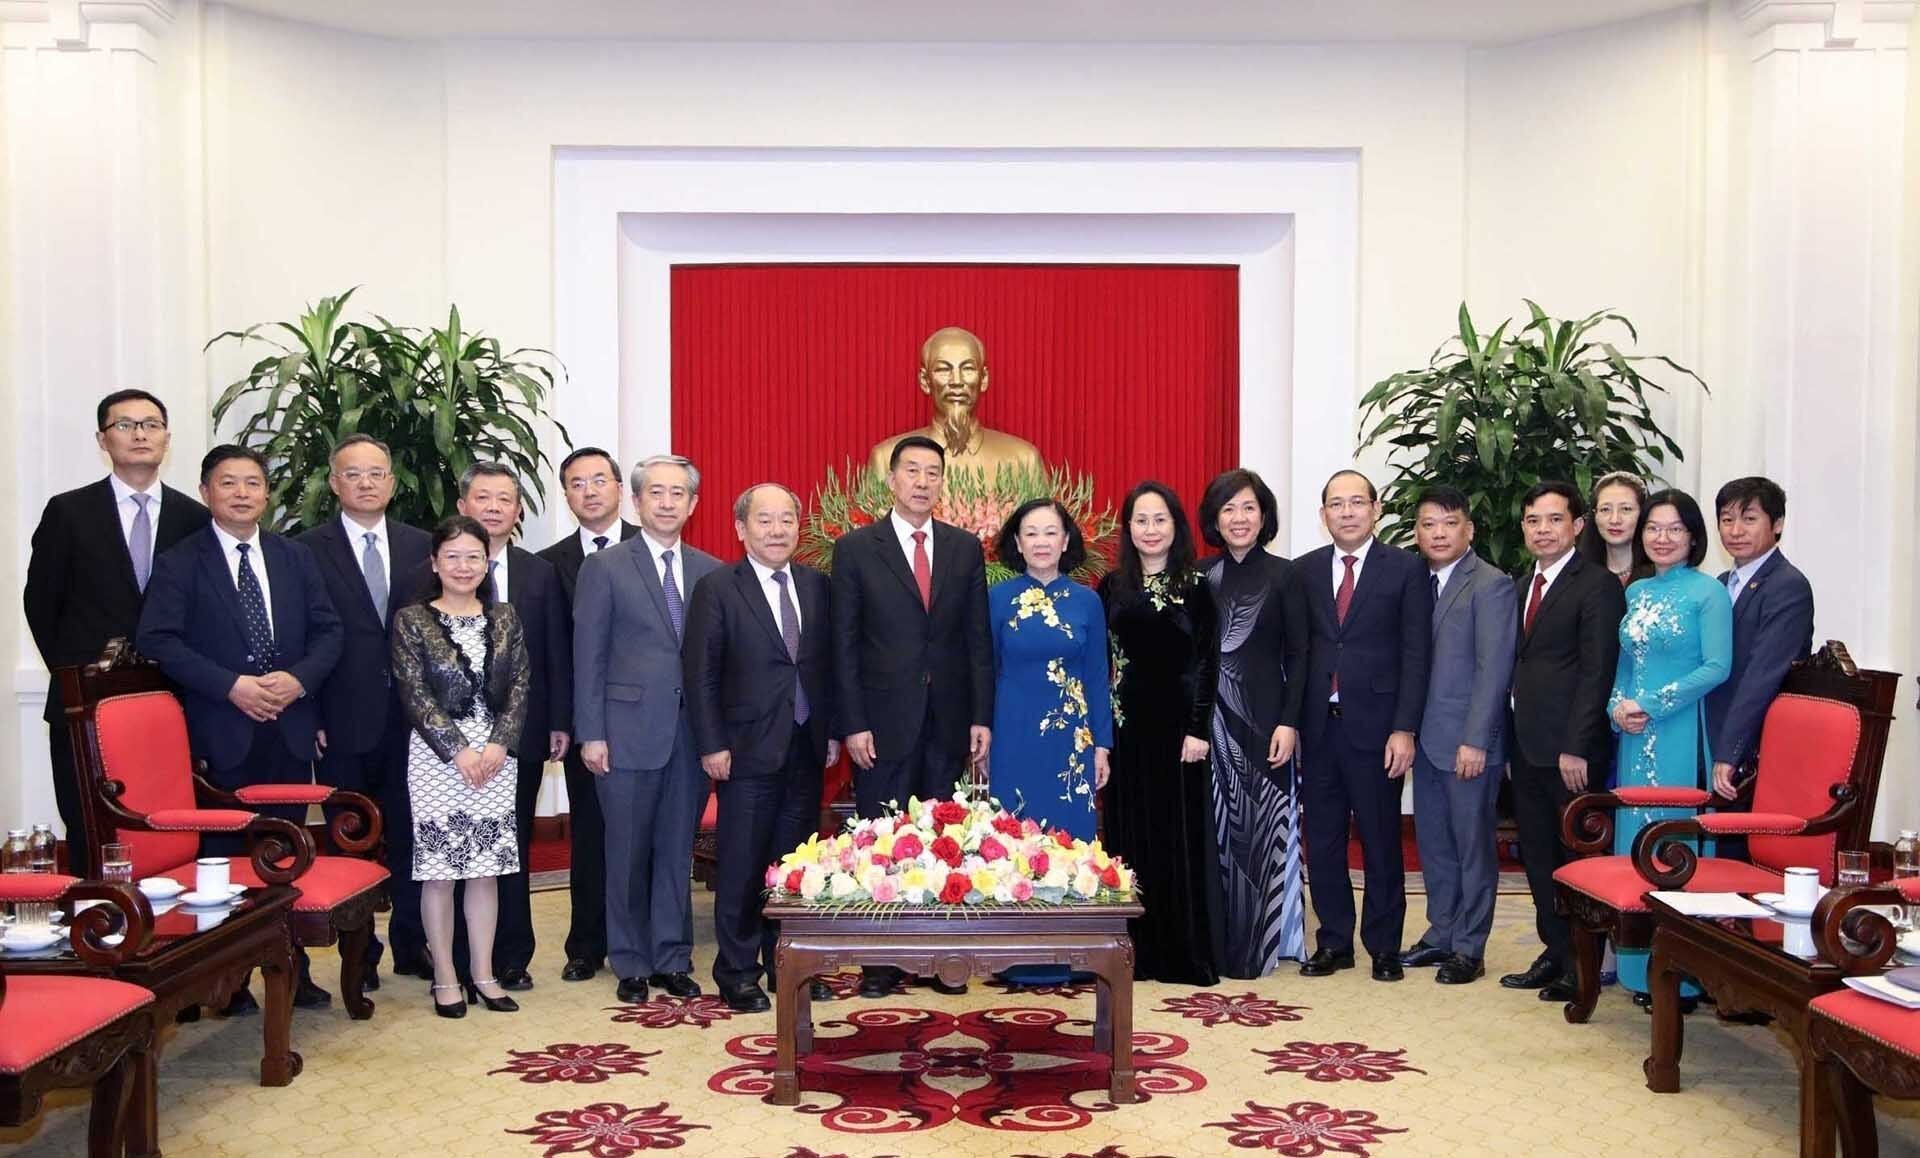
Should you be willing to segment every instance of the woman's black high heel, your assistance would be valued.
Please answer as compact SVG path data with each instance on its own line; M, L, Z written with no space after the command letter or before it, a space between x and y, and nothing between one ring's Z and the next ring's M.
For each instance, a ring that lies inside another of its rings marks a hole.
M489 978L467 983L465 993L468 1005L479 1001L488 1011L505 1013L516 1012L521 1008L511 996L503 996L498 998L490 997L479 991L478 986L484 984L498 984L494 979Z
M458 1001L451 1004L441 1004L436 997L432 997L434 1008L438 1016L449 1018L463 1018L467 1012L467 1003ZM459 991L462 987L457 984L446 985L432 984L430 988L430 997L438 991L447 990Z

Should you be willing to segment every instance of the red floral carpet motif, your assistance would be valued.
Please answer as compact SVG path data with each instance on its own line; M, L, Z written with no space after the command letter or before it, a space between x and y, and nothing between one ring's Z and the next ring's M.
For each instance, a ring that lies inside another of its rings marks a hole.
M556 1158L561 1155L580 1154L595 1158L627 1158L644 1150L673 1149L684 1146L686 1133L710 1127L682 1122L680 1116L666 1113L667 1102L632 1108L611 1102L593 1104L577 1109L544 1112L536 1116L536 1125L528 1129L505 1131L511 1134L530 1135L533 1145L546 1147L542 1158Z
M1118 1145L1109 1145L1091 1153L1075 1152L1060 1156L1058 1158L1137 1158L1126 1154ZM1050 1158L1050 1156L1034 1154L1013 1154L1007 1158ZM1145 1155L1138 1158L1172 1158L1165 1155Z
M1268 1074L1297 1073L1312 1081L1325 1082L1351 1081L1382 1082L1392 1081L1397 1074L1426 1072L1405 1063L1404 1050L1378 1051L1356 1042L1319 1043L1295 1041L1278 1050L1253 1050L1269 1059Z
M1000 990L1014 996L1036 996L1078 999L1096 994L1096 985L1092 983L1068 983L1033 985L1013 985L995 976L986 983L988 987Z
M1186 997L1170 997L1155 1012L1176 1013L1186 1018L1199 1020L1203 1025L1211 1027L1228 1022L1247 1027L1263 1027L1282 1022L1293 1022L1303 1020L1299 1013L1311 1007L1286 1005L1259 997L1254 993L1231 995L1202 990Z
M635 1051L620 1043L606 1043L595 1045L557 1043L540 1050L509 1050L509 1061L506 1067L488 1072L492 1074L508 1073L519 1075L522 1082L535 1084L565 1082L586 1084L602 1082L616 1074L646 1075L646 1058L657 1057L661 1051Z
M816 1026L813 1053L799 1058L800 1112L818 1114L827 1128L852 1133L897 1133L934 1129L952 1120L996 1130L1055 1131L1079 1128L1116 1107L1107 1097L1109 1061L1092 1049L1091 1020L1071 1020L1059 1009L1004 1008L961 1013L888 1007L862 1009ZM1134 1055L1140 1099L1203 1090L1207 1082L1200 1073L1172 1061L1187 1053L1188 1043L1175 1035L1135 1032ZM770 1097L776 1049L774 1034L751 1034L731 1039L726 1050L744 1061L712 1075L708 1088L718 1093Z
M853 1158L844 1152L824 1154L805 1146L795 1145L780 1158ZM883 1154L871 1156L873 1158L902 1158L898 1155Z
M670 1029L685 1025L705 1029L715 1023L731 1019L734 1015L721 998L709 994L686 999L664 996L653 998L649 1002L606 1007L613 1015L612 1022L652 1029Z
M1325 1154L1347 1154L1367 1158L1373 1153L1367 1147L1381 1141L1383 1136L1407 1131L1378 1125L1375 1112L1340 1110L1318 1102L1302 1101L1283 1106L1266 1106L1249 1100L1247 1113L1236 1113L1230 1122L1211 1122L1204 1125L1230 1131L1230 1144L1238 1148L1268 1150L1293 1158L1310 1158Z

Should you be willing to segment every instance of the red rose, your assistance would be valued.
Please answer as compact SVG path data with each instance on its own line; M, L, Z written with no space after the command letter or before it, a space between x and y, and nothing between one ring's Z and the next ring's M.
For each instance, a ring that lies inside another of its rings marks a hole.
M1109 861L1107 867L1100 873L1099 878L1101 885L1110 889L1118 889L1122 883L1119 873L1119 865L1117 861Z
M871 846L876 842L877 838L874 832L870 827L856 831L853 841L854 848L866 848Z
M933 816L936 823L943 827L964 822L969 814L968 808L957 801L948 799L937 803L933 810Z
M875 851L871 858L871 863L880 866L889 866L892 862L892 858L886 854Z
M991 862L1003 859L1007 856L1007 851L1004 845L995 837L989 836L982 840L978 849L980 855L984 861Z
M1030 873L1037 878L1044 877L1050 869L1050 859L1044 851L1033 854L1029 861Z
M918 835L913 833L909 833L895 840L893 854L896 859L902 861L916 858L921 855L924 850L924 846Z
M931 847L932 854L938 859L945 862L948 866L957 868L960 864L963 856L961 848L957 841L950 837L942 836L934 841Z
M786 892L797 894L800 892L803 875L803 869L796 868L789 871L784 882L784 888Z
M997 832L1017 840L1023 835L1023 828L1020 820L1009 814L1003 813L994 818L991 823L991 827Z
M965 875L958 873L950 873L940 893L941 903L956 904L962 903L971 889L971 882Z
M1047 835L1058 845L1064 848L1071 848L1075 841L1075 837L1068 831L1060 828L1056 828L1049 831Z

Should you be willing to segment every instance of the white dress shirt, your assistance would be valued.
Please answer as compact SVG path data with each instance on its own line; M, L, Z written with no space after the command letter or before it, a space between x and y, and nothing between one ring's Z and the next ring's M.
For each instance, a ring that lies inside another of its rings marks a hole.
M132 498L137 493L147 495L149 499L146 505L151 529L148 569L157 550L158 529L164 489L157 477L146 491L137 491L116 474L110 474L108 478L114 495L124 542L128 545L130 555L132 529L140 507Z
M1534 578L1529 578L1529 589L1523 599L1523 615L1525 605L1532 600L1532 586L1538 577L1544 575L1546 581L1540 592L1542 603L1553 585L1564 571L1575 554L1575 550L1570 550L1553 564L1543 569L1536 560L1534 571Z
M1444 593L1451 576L1465 556L1464 555L1436 570L1431 570L1431 574L1438 580L1438 591Z
M374 527L365 527L356 522L343 511L340 518L356 565L360 565L367 545L365 536L370 533L375 536L374 547L380 559L390 598L393 588L391 555L389 546L387 521L383 513ZM360 566L364 577L364 565Z
M1777 552L1777 545L1746 564L1733 569L1732 573L1735 578L1728 585L1732 602L1737 603L1738 598L1743 594L1757 573Z
M912 571L916 545L912 536L917 532L925 532L924 547L931 575L932 557L934 549L933 521L930 517L924 526L917 528L902 517L897 509L890 513L889 518L907 560L909 571Z
M237 548L243 542L251 547L247 553L248 565L259 586L265 607L269 629L277 636L273 620L273 606L270 581L266 561L260 548L261 538L257 526L248 540L238 540L216 522L211 524L221 548L231 579L238 591L240 553Z
M603 548L595 544L595 537L605 538L608 548L620 542L620 524L617 520L603 532L595 532L584 526L579 527L578 535L584 557L593 555Z
M1334 543L1331 564L1332 591L1337 593L1344 580L1345 569L1344 556L1350 553L1357 558L1353 568L1356 589L1371 547L1376 540L1370 537L1357 548L1349 552L1342 549Z
M494 599L496 603L508 603L509 569L507 558L508 547L503 546L499 552L490 559L489 564L490 574L494 581Z
M758 578L760 586L772 612L774 622L777 627L781 625L781 585L773 580L776 572L749 555L749 562ZM787 575L787 587L792 604L797 627L803 627L800 610L798 594L790 567L782 567L779 572Z
M649 554L664 592L666 584L665 567L662 561L665 552L671 550L674 554L671 562L674 584L684 603L689 598L684 579L684 552L681 541L677 538L671 542L663 545L653 537L651 533L642 528L640 535Z

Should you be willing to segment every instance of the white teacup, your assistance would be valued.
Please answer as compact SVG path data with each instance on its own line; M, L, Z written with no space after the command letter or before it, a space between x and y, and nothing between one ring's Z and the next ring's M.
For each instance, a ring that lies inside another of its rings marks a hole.
M1812 959L1819 956L1810 924L1803 920L1781 922L1782 936L1782 948L1787 953L1801 958Z
M1810 910L1817 904L1820 893L1819 873L1816 869L1809 867L1788 867L1784 873L1784 895L1786 904L1793 909Z
M229 891L230 877L230 860L224 857L203 857L196 860L196 891L204 896L223 895Z

